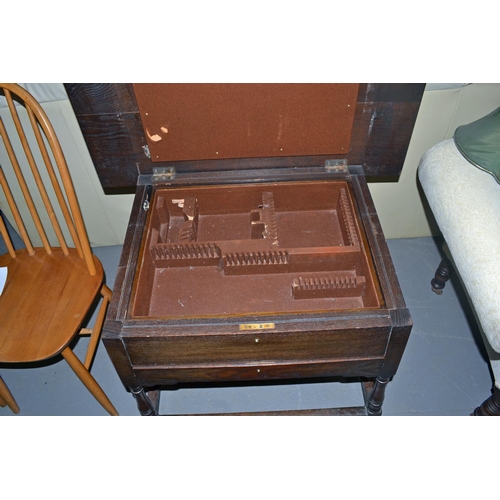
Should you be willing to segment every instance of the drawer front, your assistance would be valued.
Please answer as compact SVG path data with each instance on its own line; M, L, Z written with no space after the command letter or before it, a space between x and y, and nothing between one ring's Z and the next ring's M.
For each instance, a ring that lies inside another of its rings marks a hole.
M230 365L221 366L217 365L210 365L190 367L182 366L166 367L141 366L133 368L137 383L146 387L159 386L181 383L196 383L260 381L325 377L339 376L344 377L375 377L379 375L383 363L383 359L372 358L367 360L355 360L312 362L304 363L297 362L285 363L262 363Z
M133 366L152 366L161 367L192 366L212 364L240 364L274 362L301 362L328 361L382 358L385 354L390 332L388 325L363 329L290 332L265 331L219 334L185 334L165 335L142 338L138 337L125 339L126 347Z

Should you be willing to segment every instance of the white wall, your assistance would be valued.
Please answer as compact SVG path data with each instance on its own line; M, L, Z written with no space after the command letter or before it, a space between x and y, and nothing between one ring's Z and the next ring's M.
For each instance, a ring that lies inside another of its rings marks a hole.
M370 188L386 238L420 237L437 234L432 222L432 216L428 217L424 209L425 203L419 192L416 175L419 160L428 148L445 139L452 137L456 127L479 118L500 106L500 84L474 84L461 87L452 84L443 90L429 90L437 87L428 85L423 98L401 177L398 183L385 182L370 183ZM108 195L104 194L69 100L64 99L42 103L58 135L73 178L92 246L118 245L123 243L134 195ZM0 108L0 117L8 110ZM0 208L4 209L5 205L0 198ZM3 160L0 147L0 163Z

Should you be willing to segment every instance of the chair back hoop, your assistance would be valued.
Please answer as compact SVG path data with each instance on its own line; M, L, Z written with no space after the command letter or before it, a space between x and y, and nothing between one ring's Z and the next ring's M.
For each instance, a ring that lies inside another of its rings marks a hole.
M60 225L62 217L70 236L69 246L74 246L80 257L84 259L90 274L95 275L96 269L88 238L74 188L63 152L53 127L42 107L30 93L17 84L7 84L1 83L0 88L6 100L12 121L7 127L0 115L0 138L6 152L16 180L33 223L44 248L47 253L53 253L46 231L47 222L43 223L38 211L43 206L52 231L63 253L68 254L68 245ZM35 252L21 214L2 167L0 165L0 184L20 235L30 255ZM0 230L10 254L15 259L15 251L9 237L4 223L0 216ZM26 110L29 123L21 119L15 102L21 104ZM27 179L25 173L29 169L33 180ZM54 202L59 208L59 217L54 207ZM38 204L38 209L34 200L42 200ZM19 150L19 143L22 147L22 154Z

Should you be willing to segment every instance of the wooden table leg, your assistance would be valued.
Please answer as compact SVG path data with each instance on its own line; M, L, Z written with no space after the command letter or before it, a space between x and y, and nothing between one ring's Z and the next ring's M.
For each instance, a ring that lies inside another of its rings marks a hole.
M382 415L382 405L384 400L385 394L385 390L390 378L384 378L380 377L376 379L376 380L372 391L367 404L367 411L368 415L378 416Z
M130 388L130 390L136 400L137 405L139 411L142 416L154 416L158 415L159 394L155 394L160 391L151 391L152 400L149 394L145 391L143 387L133 387L135 388Z

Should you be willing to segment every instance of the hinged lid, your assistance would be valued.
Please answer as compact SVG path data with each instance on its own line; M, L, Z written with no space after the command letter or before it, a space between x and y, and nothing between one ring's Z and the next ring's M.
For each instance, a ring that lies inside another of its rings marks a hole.
M223 181L226 173L232 176L239 170L303 169L324 166L326 160L345 160L350 165L361 165L366 175L400 176L425 84L139 84L64 84L73 106L103 188L108 191L136 186L139 175L154 175L153 168L166 168L178 177L186 173L215 174Z

